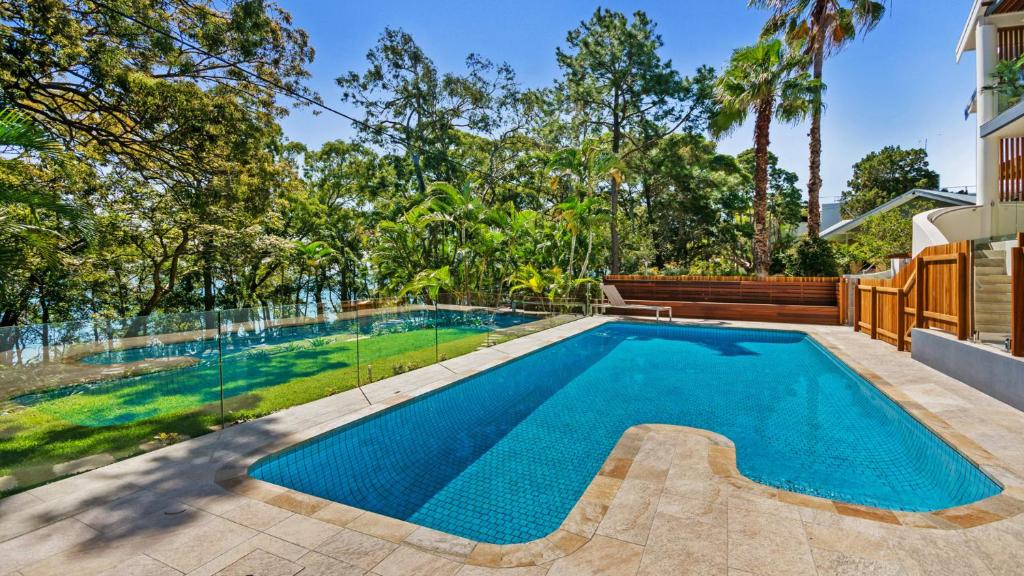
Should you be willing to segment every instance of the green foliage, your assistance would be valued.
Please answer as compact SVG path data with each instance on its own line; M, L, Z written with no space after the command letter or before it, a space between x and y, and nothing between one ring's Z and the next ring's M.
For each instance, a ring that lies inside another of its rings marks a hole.
M824 87L820 80L812 78L805 70L808 63L807 57L799 51L799 46L787 46L779 39L765 39L756 44L734 51L729 65L717 81L716 91L721 107L711 124L712 131L717 134L727 134L744 122L750 111L755 114L754 142L753 199L754 216L753 243L753 259L756 272L763 276L770 272L772 258L767 225L770 127L773 118L787 123L798 121L811 112Z
M939 185L939 174L930 168L927 158L927 152L921 148L904 149L898 146L887 146L878 151L872 152L853 165L853 175L847 184L848 188L842 193L843 215L847 218L853 218L915 188L937 189Z
M808 223L808 236L817 237L820 231L821 147L821 121L824 109L823 88L822 82L825 60L840 51L860 33L865 33L875 28L885 15L886 3L872 0L749 0L749 5L768 9L772 12L762 31L762 38L781 36L790 44L801 48L809 58L808 65L814 80L819 83L811 102L811 125L809 133Z
M909 254L912 249L913 223L912 218L915 214L942 206L937 202L921 199L916 199L900 207L868 218L860 227L849 241L836 245L837 257L842 265L843 270L849 272L859 272L865 269L883 270L888 268L891 256L899 254Z
M557 48L556 57L564 76L558 87L585 129L608 132L610 154L624 160L637 153L642 153L676 130L697 131L703 129L713 109L711 82L714 74L710 68L702 67L693 79L682 78L668 60L663 60L658 53L663 44L654 24L643 11L636 11L631 20L621 13L599 7L591 17L567 34L567 49ZM621 178L611 175L609 184L610 270L618 274L621 263L621 248L617 221L620 201Z
M796 245L786 258L786 274L796 276L836 276L840 273L832 242L819 237L814 238L806 237L798 241Z
M1011 107L1020 101L1024 94L1024 77L1022 77L1022 69L1024 69L1024 55L1018 58L999 61L994 68L989 86L985 88L994 92L1001 98L1003 109Z
M536 294L545 299L580 296L616 264L627 272L675 265L680 270L748 273L753 270L757 209L755 155L724 155L703 135L719 107L714 70L703 65L687 78L662 57L656 26L642 11L629 16L602 8L570 32L554 56L564 75L554 85L522 91L510 67L473 55L456 71L441 70L407 32L387 28L367 54L366 67L338 75L343 100L362 115L353 141L328 141L316 150L285 139L277 120L284 111L272 83L316 99L303 84L312 54L305 35L275 3L253 0L223 4L174 0L153 6L65 0L42 4L13 2L0 27L10 40L0 50L0 100L18 109L4 114L5 133L22 139L22 147L6 146L0 162L0 246L8 265L0 267L0 325L96 320L207 309L284 305L326 313L360 298L412 294L429 298L480 291L532 293L530 268L541 276ZM765 183L765 226L771 272L777 272L799 216L795 175L772 163ZM798 70L781 47L777 106L779 118L798 113ZM259 72L264 81L238 71L237 65Z

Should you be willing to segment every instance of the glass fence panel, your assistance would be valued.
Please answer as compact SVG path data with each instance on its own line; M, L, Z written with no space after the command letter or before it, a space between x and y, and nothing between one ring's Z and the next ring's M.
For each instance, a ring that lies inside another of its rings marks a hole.
M0 329L0 494L16 491L205 433L219 423L219 385L216 370L216 314L200 312L119 319L17 326Z
M420 298L402 297L368 300L359 303L359 353L360 383L364 385L414 370L437 362L439 358L437 312L433 305ZM381 400L372 396L370 400Z
M447 354L447 357L453 357L476 349L493 346L579 318L585 313L585 302L574 300L558 300L494 292L475 292L466 294L441 294L438 306L442 326L473 339L475 347L464 346Z
M1020 232L1024 232L1024 202L1007 202L998 204L994 206L991 212L991 229L990 236L993 241L1016 241L1016 235Z
M973 287L972 294L973 338L976 342L993 347L1001 351L1009 352L1012 329L1012 252L1018 244L1015 234L1007 234L989 239L975 240L971 259ZM1003 211L1002 230L1011 230L1013 223L1009 218L1016 210Z
M230 424L259 417L284 408L312 401L356 387L358 378L357 315L356 306L344 303L328 307L311 305L288 305L224 311L221 315L221 370L225 423Z
M579 318L586 310L585 302L493 293L442 295L434 302L409 296L317 305L285 305L120 319L17 326L0 329L0 496L210 432L219 428L369 384ZM364 390L364 400L379 401L396 390L374 387Z

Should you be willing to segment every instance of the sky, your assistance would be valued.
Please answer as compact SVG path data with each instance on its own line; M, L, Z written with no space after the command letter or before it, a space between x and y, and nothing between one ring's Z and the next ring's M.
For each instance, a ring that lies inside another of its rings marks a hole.
M550 85L560 74L555 58L555 47L565 46L565 33L587 19L599 5L626 13L642 10L656 22L664 43L660 54L685 76L704 63L721 69L735 48L755 42L766 13L748 9L746 0L668 0L657 2L603 2L568 0L372 0L277 0L293 16L295 25L307 31L316 53L309 84L330 105L352 112L341 105L335 78L347 72L366 70L366 54L387 25L408 31L442 72L463 72L466 55L473 53L512 65L523 88ZM964 120L963 111L974 89L974 56L969 52L958 65L954 50L970 6L970 0L895 0L882 24L826 63L827 108L823 122L822 202L838 199L852 173L852 165L868 153L888 145L926 148L932 168L940 173L942 187L974 186L975 120ZM314 147L328 140L352 138L354 131L348 120L325 113L316 116L309 108L293 110L282 122L287 137ZM782 166L799 174L802 187L807 175L807 124L795 126L775 125L772 129L772 147ZM719 150L734 154L752 146L752 128L749 123L720 142Z

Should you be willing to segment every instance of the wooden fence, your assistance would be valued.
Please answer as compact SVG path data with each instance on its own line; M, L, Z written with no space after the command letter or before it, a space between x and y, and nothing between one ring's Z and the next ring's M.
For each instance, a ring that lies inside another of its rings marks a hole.
M970 306L971 297L970 278L971 242L965 241L926 248L893 278L885 280L873 279L861 280L855 292L853 326L855 331L863 331L875 339L880 339L894 345L900 350L906 350L910 345L909 335L912 328L935 328L956 335L959 340L967 339L971 333Z
M1011 267L1012 281L1012 294L1011 301L1012 305L1011 332L1011 355L1024 358L1024 233L1018 233L1017 238L1017 247L1012 249Z
M841 324L846 306L845 279L830 277L770 277L766 278L727 276L645 276L609 275L604 278L604 283L616 286L623 298L630 303L672 306L674 317L824 324ZM636 310L628 310L628 314L637 314Z

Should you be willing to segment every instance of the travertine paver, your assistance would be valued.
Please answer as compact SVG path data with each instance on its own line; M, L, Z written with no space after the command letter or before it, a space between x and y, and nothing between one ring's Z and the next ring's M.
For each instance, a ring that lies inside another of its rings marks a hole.
M0 501L0 575L21 576L115 574L211 576L221 574L333 576L431 574L486 576L719 574L731 576L838 575L1024 574L1024 414L846 328L772 325L762 327L806 330L1006 485L1003 494L969 506L933 514L894 513L786 492L751 482L739 474L731 441L714 433L680 427L642 424L627 431L559 531L532 543L504 546L483 544L245 478L244 470L255 458L437 388L608 320L591 317L365 387L375 405L369 407L358 391L344 393L104 467ZM713 323L753 327L757 324Z

